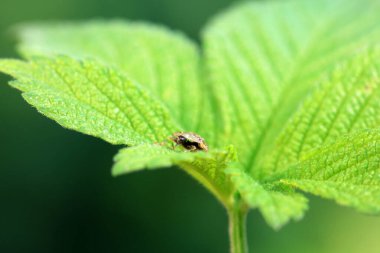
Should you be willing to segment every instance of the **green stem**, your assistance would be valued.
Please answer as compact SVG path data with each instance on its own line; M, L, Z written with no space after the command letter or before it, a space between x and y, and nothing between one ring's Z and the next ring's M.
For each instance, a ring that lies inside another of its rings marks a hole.
M240 200L235 199L235 203L229 208L228 207L229 228L230 246L231 248L230 253L248 253L247 239L246 232L246 223L247 209L242 205Z

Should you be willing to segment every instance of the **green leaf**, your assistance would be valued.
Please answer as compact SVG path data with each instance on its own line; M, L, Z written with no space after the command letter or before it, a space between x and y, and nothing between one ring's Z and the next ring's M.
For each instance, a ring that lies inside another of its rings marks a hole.
M49 55L66 54L79 59L95 58L107 66L114 66L131 78L138 81L160 98L170 110L170 114L186 129L197 132L208 140L207 136L214 134L209 131L209 127L213 122L210 110L211 101L205 99L206 91L201 92L199 59L198 49L193 43L187 40L184 36L161 27L147 24L118 21L108 22L95 21L84 23L50 24L30 25L24 26L19 29L21 39L20 50L27 58L37 55ZM198 157L195 161L192 154L183 155L176 152L170 152L166 149L155 145L147 144L130 148L122 149L115 159L113 174L117 175L146 168L167 167L173 165L180 166L197 179L209 189L220 199L227 202L228 194L232 191L230 184L223 171L230 157L224 157L223 152L216 154L214 158L202 159Z
M324 145L324 144L333 142L341 136L347 134L365 129L378 128L380 125L380 64L378 60L380 57L380 48L378 47L361 54L335 68L331 73L327 75L320 81L318 89L309 97L285 127L283 132L277 141L274 149L262 163L263 170L261 172L268 175L286 170L289 166L298 162L306 154L312 150Z
M332 140L348 130L342 129L342 125L346 126L347 118L352 121L351 131L378 124L379 107L376 103L378 91L377 66L373 66L378 54L367 50L380 42L380 5L374 1L283 1L243 4L217 17L204 32L204 40L206 64L212 89L220 106L217 110L216 139L222 145L230 143L237 147L242 168L254 178L245 175L233 181L247 203L252 207L259 207L267 221L275 227L282 225L290 218L300 217L306 208L304 198L294 193L283 194L266 187L265 175L282 171L298 161L299 157L290 156L286 153L281 154L285 160L293 159L272 167L277 150L281 148L281 138L290 138L285 126L298 134L302 134L301 129L295 129L295 120L287 124L290 118L302 119L307 122L313 116L304 101L310 93L319 94L309 100L313 104L319 102L314 100L321 95L320 90L324 88L325 93L331 92L331 101L327 104L323 104L324 110L313 128L316 133L321 127L323 134L327 134L323 143L317 142L311 135L307 145L311 148ZM284 143L284 149L291 150L298 147L290 141ZM344 110L339 109L339 102L343 103ZM292 207L291 211L283 211L288 207ZM336 73L328 76L334 69ZM345 93L350 93L345 99Z
M66 127L102 138L112 143L134 146L121 150L115 159L113 174L118 175L146 168L150 169L175 165L181 167L204 185L227 207L246 206L259 209L271 227L278 228L291 219L300 219L307 208L307 199L294 190L298 188L371 213L379 210L378 181L367 181L378 177L377 133L363 129L379 127L379 67L380 15L380 3L370 0L358 1L301 0L245 3L219 16L208 25L203 34L204 54L201 60L197 47L183 36L164 28L140 23L92 21L93 22L25 26L21 28L21 51L30 62L7 60L0 61L0 70L10 74L18 80L11 84L24 92L23 96L40 111ZM211 152L180 152L157 144L178 130L194 131L207 139ZM335 171L340 179L314 177L319 174L325 175ZM330 157L337 158L331 167L325 165ZM238 155L233 148L222 149L231 145L237 149ZM338 140L345 133L350 136Z
M288 189L274 189L274 187L270 185L264 186L255 180L241 169L235 168L229 168L226 172L230 177L236 188L246 203L252 208L259 208L268 224L272 226L275 229L279 229L291 219L298 220L302 218L304 213L308 207L308 202L305 197Z
M315 88L318 79L341 62L351 58L366 49L368 45L377 44L380 39L380 31L379 4L375 1L332 1L328 0L314 1L277 1L255 2L243 4L217 17L207 28L204 33L205 54L208 71L214 92L221 105L218 112L219 123L216 130L218 134L216 137L221 144L230 143L238 147L240 160L247 171L251 171L255 176L262 168L259 160L273 148L273 144L288 119L297 109L307 94Z
M112 175L117 176L127 173L135 172L144 168L149 169L155 169L163 167L169 167L173 166L172 158L173 159L177 157L184 159L188 158L192 160L191 153L184 153L172 152L166 148L159 145L146 144L133 147L125 148L121 149L114 159L115 163L112 169Z
M323 197L335 200L340 204L353 207L362 212L371 213L380 213L380 130L362 131L341 138L333 144L327 145L308 154L295 166L282 175L280 182Z
M158 145L141 145L136 147L122 149L115 157L115 164L112 171L115 176L140 170L141 168L154 169L161 167L167 167L175 165L179 166L196 179L215 195L223 204L227 205L230 201L231 196L234 190L229 177L223 171L228 167L230 163L236 160L236 154L233 147L229 147L224 150L213 150L208 153L202 152L177 152Z
M146 92L139 84L111 68L106 67L93 60L80 61L67 57L50 58L46 57L38 57L28 62L13 60L0 60L0 70L18 79L11 84L23 92L23 97L43 114L53 119L63 126L87 134L99 137L111 143L116 144L138 145L144 143L150 143L163 141L175 131L181 128L172 119L166 108L157 100Z
M12 85L22 91L25 99L43 114L55 120L60 124L65 127L98 137L115 144L127 144L135 147L122 149L115 159L113 174L118 175L146 168L154 168L178 165L194 177L213 193L224 205L228 202L233 190L229 178L225 175L224 170L231 161L236 159L235 150L231 147L223 151L213 150L208 153L202 152L193 153L187 152L176 152L158 143L166 140L171 134L179 129L164 106L135 81L129 79L118 71L108 67L94 60L78 60L65 56L58 57L33 57L30 62L14 60L0 60L0 70L11 75L17 79Z
M197 46L181 34L160 26L136 22L114 21L92 21L83 23L75 23L39 24L22 26L18 28L21 41L19 48L23 55L27 57L40 54L47 55L65 54L79 59L94 58L100 61L106 66L115 67L143 85L166 104L172 116L188 131L198 131L199 125L209 121L200 122L202 112L206 111L207 101L204 97L200 80L199 54Z

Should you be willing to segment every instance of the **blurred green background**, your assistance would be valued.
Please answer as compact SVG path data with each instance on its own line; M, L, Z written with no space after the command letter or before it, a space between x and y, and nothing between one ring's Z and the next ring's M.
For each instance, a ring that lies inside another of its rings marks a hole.
M152 172L143 172L112 179L110 172L112 158L118 148L97 139L64 129L39 114L23 101L19 93L6 85L9 78L1 74L0 84L0 253L31 252L96 252L207 253L228 253L227 223L226 214L219 203L197 183L184 173L176 169L159 170ZM107 18L119 17L135 20L146 20L163 24L175 29L181 29L191 37L199 41L199 31L210 16L232 4L231 0L194 0L190 1L174 0L63 0L58 1L38 0L0 0L0 57L16 57L13 40L7 30L12 24L34 20L83 20L102 17ZM251 212L248 220L249 244L252 253L341 253L380 253L380 217L365 216L316 198L311 198L311 209L302 222L291 223L277 233L267 226L257 211Z

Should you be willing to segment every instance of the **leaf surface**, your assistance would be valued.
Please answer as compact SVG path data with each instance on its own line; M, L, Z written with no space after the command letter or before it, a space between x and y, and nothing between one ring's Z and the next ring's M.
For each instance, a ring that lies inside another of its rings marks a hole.
M377 102L379 94L378 64L379 54L376 48L380 40L380 31L379 4L374 1L323 1L281 1L248 3L240 5L220 15L209 24L203 34L206 66L213 93L221 106L214 110L217 114L215 129L217 139L220 144L231 143L237 147L240 165L247 174L240 172L235 174L233 182L245 201L252 207L258 207L268 222L275 227L279 227L290 219L301 217L307 206L305 198L282 185L278 190L275 181L266 180L266 176L273 174L274 178L298 163L304 154L327 143L334 141L343 134L378 126L379 122L380 109ZM316 111L319 117L314 118Z
M304 191L312 193L316 195L335 200L340 204L353 207L362 212L371 213L380 213L380 130L368 130L355 133L345 137L340 138L336 143L318 149L305 156L297 165L287 171L281 178L281 183L298 188Z
M165 103L173 117L184 126L186 131L198 131L201 115L209 106L201 90L199 55L197 46L189 40L182 34L157 25L137 22L116 21L102 21L98 20L80 23L70 22L65 23L25 25L18 28L18 33L21 41L19 47L24 56L29 57L36 55L53 55L62 54L81 59L94 58L100 61L105 65L117 68L129 77L139 82Z
M262 167L265 168L262 172L265 174L277 173L287 169L291 165L297 163L306 154L315 149L329 143L335 142L341 136L365 129L380 128L380 63L378 59L380 58L380 48L376 47L360 54L349 61L338 66L333 71L320 81L318 88L305 102L286 125L275 146L272 151L262 163Z
M369 45L377 44L380 39L379 4L375 1L287 1L253 2L240 5L214 19L204 32L204 42L206 62L214 93L222 106L218 109L217 139L224 146L223 142L231 143L238 148L240 160L247 171L251 171L254 175L261 170L260 158L265 156L273 147L274 142L289 118L297 109L308 93L314 90L318 80L337 65L366 50Z
M137 83L111 68L106 67L93 60L79 61L69 57L40 57L28 62L13 60L0 60L0 70L16 78L12 85L23 92L23 97L43 114L53 119L63 126L87 134L99 137L111 143L116 144L136 145L144 143L160 142L164 140L180 127L171 117L166 108Z

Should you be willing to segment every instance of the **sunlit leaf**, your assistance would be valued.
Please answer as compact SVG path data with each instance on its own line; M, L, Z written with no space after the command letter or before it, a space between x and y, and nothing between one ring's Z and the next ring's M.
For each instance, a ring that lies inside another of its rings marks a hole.
M116 67L129 77L137 81L146 87L165 103L173 117L188 131L198 131L200 115L207 105L201 90L199 58L198 47L182 34L157 25L134 22L129 22L121 21L94 21L83 23L70 22L66 23L25 25L18 28L21 42L19 48L22 54L27 57L35 55L51 55L64 54L80 59L93 58L102 61L104 65Z
M337 201L339 204L353 207L362 212L374 214L380 212L380 130L373 130L371 131L364 131L340 138L333 144L318 149L303 157L297 165L287 171L281 178L281 183L292 186L317 195Z
M307 208L307 199L297 189L328 198L368 213L380 212L379 179L379 153L380 97L380 4L376 1L310 0L245 2L216 17L204 30L202 40L203 51L179 33L155 25L120 21L94 21L82 23L40 24L21 26L19 30L21 41L19 49L28 61L0 60L0 71L10 74L17 80L10 83L22 91L25 98L42 113L68 128L98 137L115 144L127 144L116 157L112 174L119 175L139 170L175 166L182 168L205 186L229 209L236 201L243 201L242 206L259 209L268 223L275 228L279 228L291 219L299 220ZM177 131L192 131L204 137L209 146L209 152L188 152L183 149L172 149L168 137Z
M160 102L153 98L137 83L111 68L106 67L93 60L80 61L64 56L53 58L39 57L27 62L15 60L0 60L0 70L18 79L11 84L23 92L23 97L43 114L53 119L63 126L72 129L101 138L114 144L138 145L138 144L163 141L180 127L170 116L169 112Z

